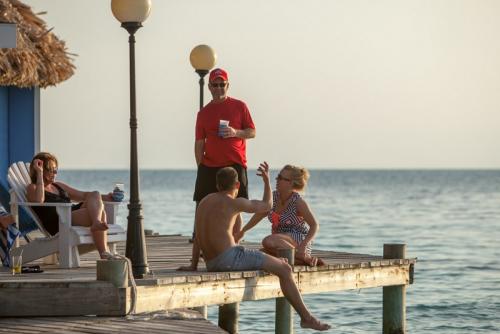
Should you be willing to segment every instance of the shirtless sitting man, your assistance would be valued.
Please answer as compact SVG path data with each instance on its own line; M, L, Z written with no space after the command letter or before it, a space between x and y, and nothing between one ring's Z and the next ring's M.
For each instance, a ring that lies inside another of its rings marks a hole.
M322 331L331 328L328 324L322 323L311 314L305 305L292 275L292 269L285 259L272 257L257 250L246 249L236 243L233 234L233 227L237 218L241 212L253 213L270 211L272 205L271 190L268 165L265 161L259 166L257 175L262 177L264 184L264 194L262 200L250 200L243 198L236 198L239 186L237 171L231 167L227 167L218 171L216 178L218 192L206 196L200 203L196 211L195 219L196 243L202 250L208 271L228 271L265 270L279 277L280 285L284 295L300 316L302 328L309 328ZM178 270L196 270L200 254L194 252L191 266L182 267Z

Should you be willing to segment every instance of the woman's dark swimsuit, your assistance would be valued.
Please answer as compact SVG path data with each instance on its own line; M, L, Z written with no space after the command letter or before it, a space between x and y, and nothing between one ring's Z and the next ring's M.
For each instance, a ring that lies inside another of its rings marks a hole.
M57 234L59 229L59 218L55 207L47 207L33 206L32 208L39 218L47 232L53 235ZM48 191L44 191L45 198L44 203L71 203L70 197L66 191L61 187L55 183L52 184L58 189L59 194L53 193ZM72 211L80 209L83 203L79 203L72 206Z

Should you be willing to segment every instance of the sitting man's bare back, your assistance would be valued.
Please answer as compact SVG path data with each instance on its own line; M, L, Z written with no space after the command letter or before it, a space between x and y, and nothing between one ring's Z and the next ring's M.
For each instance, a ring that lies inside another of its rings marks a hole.
M233 227L237 218L241 212L253 213L269 211L272 207L271 188L269 178L269 165L265 162L259 166L257 175L262 177L264 184L264 194L262 200L250 200L243 198L236 198L239 186L237 172L231 167L221 169L216 176L218 192L207 196L201 201L196 211L195 223L196 239L193 246L193 254L192 265L179 268L181 270L196 270L199 258L199 248L201 248L208 271L227 271L264 270L276 275L280 278L280 284L284 295L301 317L301 327L324 331L331 327L327 324L322 323L311 314L305 305L292 275L292 268L285 260L273 257L256 250L246 249L235 242L233 234Z

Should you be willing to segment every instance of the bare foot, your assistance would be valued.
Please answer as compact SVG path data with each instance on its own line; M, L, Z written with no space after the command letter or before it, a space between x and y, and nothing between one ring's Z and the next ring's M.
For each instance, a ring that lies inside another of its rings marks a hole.
M101 253L100 254L100 258L104 260L109 260L113 259L113 254L109 253L111 252L105 251Z
M308 256L302 258L298 257L296 259L296 264L303 265L305 265L313 267L318 266L322 266L326 265L324 261L320 258L316 257L313 257L308 255Z
M306 258L306 262L307 262L309 266L313 267L317 266L318 258L316 257L308 256L310 257Z
M109 227L107 223L100 222L98 223L94 223L90 228L91 231L104 231L109 229Z
M319 331L323 331L327 330L331 328L331 326L325 323L320 322L319 320L312 316L310 316L310 317L307 321L303 319L301 320L300 324L302 328L307 328L314 329Z

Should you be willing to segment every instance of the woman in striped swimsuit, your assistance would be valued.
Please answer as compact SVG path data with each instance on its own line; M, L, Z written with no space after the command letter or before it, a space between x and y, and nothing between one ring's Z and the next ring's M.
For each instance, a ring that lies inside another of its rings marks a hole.
M241 239L246 231L252 228L266 216L272 224L272 234L264 238L262 242L265 252L275 256L278 248L292 248L296 249L295 260L295 264L304 264L312 266L320 265L324 265L323 260L311 256L311 245L314 238L319 229L319 225L313 215L308 205L299 193L305 188L309 175L307 169L289 165L285 165L276 178L276 189L273 193L273 207L269 212L257 213L253 216L236 237L237 241Z

